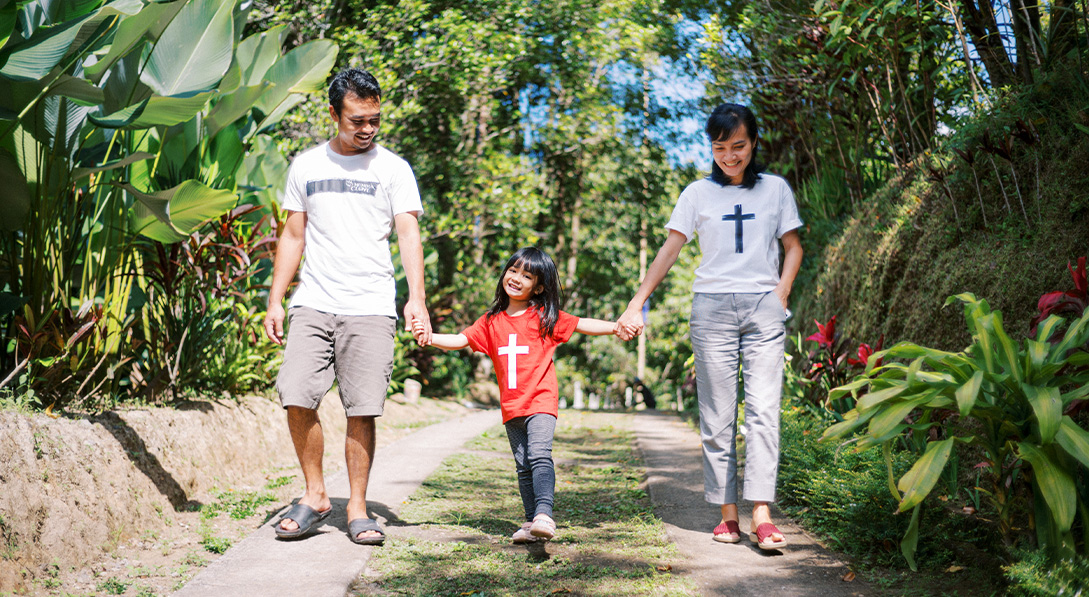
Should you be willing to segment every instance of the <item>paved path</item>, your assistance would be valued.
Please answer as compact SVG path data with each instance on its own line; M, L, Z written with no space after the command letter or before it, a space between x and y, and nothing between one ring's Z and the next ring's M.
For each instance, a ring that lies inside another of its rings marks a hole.
M274 525L279 521L279 515L229 550L173 595L180 597L344 597L350 584L361 574L374 547L354 545L348 537L345 508L349 494L346 473L342 471L326 479L334 511L317 532L301 541L280 541L275 538ZM368 504L371 514L377 516L383 525L396 518L398 507L447 456L459 450L465 442L498 423L500 418L496 411L482 411L424 428L377 451L368 489Z
M647 469L649 494L655 506L655 512L665 523L669 538L676 543L683 557L674 571L693 579L705 595L760 596L819 596L823 597L869 595L873 592L860 581L845 582L841 579L848 571L848 567L777 510L772 514L791 544L781 551L762 551L747 539L751 521L751 503L739 502L743 541L737 544L714 543L710 532L720 521L718 508L705 502L703 495L702 451L698 432L670 412L643 411L633 415L633 426Z

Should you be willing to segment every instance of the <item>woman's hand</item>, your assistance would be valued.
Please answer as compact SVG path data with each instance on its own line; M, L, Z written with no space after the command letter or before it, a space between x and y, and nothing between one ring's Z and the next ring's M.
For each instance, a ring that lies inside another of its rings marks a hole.
M785 288L781 285L775 287L773 291L779 300L785 312L788 310L790 288Z

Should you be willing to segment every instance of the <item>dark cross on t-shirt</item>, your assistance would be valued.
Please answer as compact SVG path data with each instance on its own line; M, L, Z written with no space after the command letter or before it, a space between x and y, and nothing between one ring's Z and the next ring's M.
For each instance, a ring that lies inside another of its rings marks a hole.
M743 220L755 220L755 214L743 214L742 205L737 204L733 214L727 214L722 217L723 221L735 221L735 253L744 253L743 236Z

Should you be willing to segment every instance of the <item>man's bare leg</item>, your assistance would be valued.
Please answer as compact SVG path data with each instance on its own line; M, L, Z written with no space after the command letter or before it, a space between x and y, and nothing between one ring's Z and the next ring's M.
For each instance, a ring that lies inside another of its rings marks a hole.
M347 506L347 519L350 521L361 518L369 518L367 513L366 494L370 471L375 451L375 417L356 416L347 418L345 457L350 486L350 496ZM375 531L365 531L358 534L355 538L378 537L382 535Z
M306 492L299 502L308 506L319 512L327 511L331 506L324 482L322 465L324 446L323 433L317 411L299 407L287 406L288 424L292 439L306 483ZM300 528L295 520L285 519L280 522L280 528L289 531Z

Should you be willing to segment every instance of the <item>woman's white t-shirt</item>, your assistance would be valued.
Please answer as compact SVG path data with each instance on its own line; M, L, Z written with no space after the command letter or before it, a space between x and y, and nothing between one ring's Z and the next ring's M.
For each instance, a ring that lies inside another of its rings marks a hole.
M378 145L366 153L350 156L341 155L332 150L327 142L297 156L290 167L282 205L283 209L306 213L305 246L300 281L289 306L306 306L323 312L346 315L384 315L396 317L394 272L388 240L394 228L394 215L414 211L419 217L423 209L417 185L410 165L392 152Z
M666 228L685 234L686 242L698 234L702 260L696 271L693 293L759 293L772 291L780 280L778 238L802 225L793 194L787 182L777 175L761 174L754 187L747 189L732 185L723 187L709 179L699 180L689 185L680 196Z

